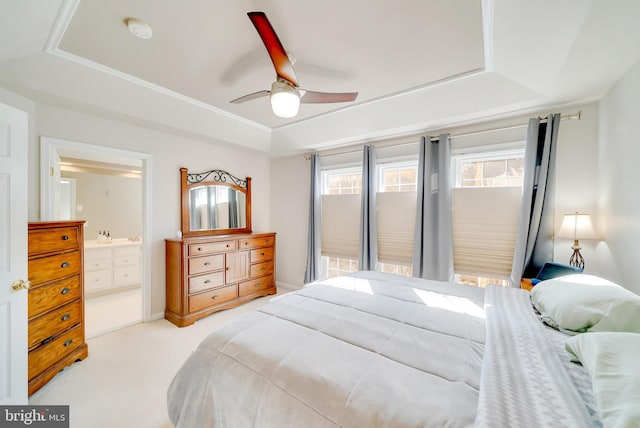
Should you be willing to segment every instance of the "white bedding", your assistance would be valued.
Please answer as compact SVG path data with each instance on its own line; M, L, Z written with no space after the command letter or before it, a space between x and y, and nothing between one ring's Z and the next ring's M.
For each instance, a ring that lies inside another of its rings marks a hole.
M245 314L208 336L178 371L168 391L168 406L170 417L176 427L385 427L463 427L473 425L476 418L485 348L485 312L484 289L370 272L361 272L352 275L315 283L296 292L277 297L257 311ZM480 413L486 416L505 399L498 391L485 408ZM582 423L587 412L578 407L577 414L566 415L566 419ZM565 407L575 412L574 404Z

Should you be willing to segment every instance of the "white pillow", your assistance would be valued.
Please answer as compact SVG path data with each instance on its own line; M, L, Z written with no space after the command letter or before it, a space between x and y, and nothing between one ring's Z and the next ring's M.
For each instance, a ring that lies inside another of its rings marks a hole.
M640 333L640 296L635 294L612 282L596 276L584 274L573 274L543 281L537 284L531 291L531 300L536 309L540 312L542 320L547 324L570 334L591 331L622 331Z
M640 366L638 362L640 355L640 334L634 333L612 332L604 333L588 333L575 336L567 340L566 348L573 356L572 360L581 362L591 377L594 395L605 428L614 427L640 427Z

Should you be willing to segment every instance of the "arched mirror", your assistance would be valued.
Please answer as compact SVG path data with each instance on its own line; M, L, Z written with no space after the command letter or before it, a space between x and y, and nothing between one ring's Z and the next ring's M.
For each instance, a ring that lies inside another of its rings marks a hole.
M191 236L236 233L251 233L251 178L241 179L234 176L223 170L213 170L200 173L189 173L187 168L180 168L181 190L181 227L183 236Z

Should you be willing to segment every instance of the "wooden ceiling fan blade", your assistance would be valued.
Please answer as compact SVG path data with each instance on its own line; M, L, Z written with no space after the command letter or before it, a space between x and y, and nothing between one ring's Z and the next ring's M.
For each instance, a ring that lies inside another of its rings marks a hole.
M357 98L358 92L333 93L319 92L305 90L300 90L301 95L300 100L301 103L330 103L349 102L353 101Z
M266 16L263 12L249 12L248 15L261 38L273 63L277 76L291 83L293 86L298 87L297 77L285 50L278 37Z
M259 98L266 96L269 96L270 92L269 90L264 90L256 92L237 98L229 102L232 103L237 103L235 104L242 103Z

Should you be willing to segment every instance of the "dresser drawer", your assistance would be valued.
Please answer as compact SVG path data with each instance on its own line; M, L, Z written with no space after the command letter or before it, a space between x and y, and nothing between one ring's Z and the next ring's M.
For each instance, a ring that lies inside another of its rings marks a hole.
M54 252L58 252L77 249L79 244L78 233L78 228L74 227L63 227L53 229L29 230L28 235L29 242L28 247L29 255L42 254Z
M274 242L274 238L270 236L265 237L258 237L254 238L244 239L240 241L240 248L253 248L273 246Z
M49 342L29 352L28 361L28 375L29 381L56 362L60 360L79 346L84 343L82 325L78 325Z
M227 241L212 242L196 244L190 244L188 247L188 252L190 256L203 254L224 252L237 249L237 241L233 240Z
M85 259L84 268L85 272L97 270L110 268L111 264L111 258L99 258L97 259Z
M121 255L115 256L114 262L115 266L133 266L131 265L139 266L139 257L136 253L136 255Z
M251 251L250 259L252 264L272 260L273 258L273 247L265 247L267 248L262 248Z
M128 266L116 266L114 270L114 285L118 286L139 283L141 279L140 276L140 267L137 265L132 265Z
M189 297L189 312L193 313L203 309L236 299L238 296L237 285L233 285L231 286L224 287Z
M63 332L73 326L82 322L82 304L79 299L73 302L38 317L30 321L28 325L28 349L30 349L46 340L51 338Z
M218 254L204 257L189 258L188 262L188 274L191 275L195 274L220 270L224 268L224 254Z
M253 294L262 290L270 288L273 286L273 275L267 276L245 282L239 284L239 296L242 297L248 295Z
M43 258L32 259L28 261L28 276L32 286L35 286L40 284L80 273L82 264L79 250L69 253L61 254Z
M272 261L268 261L270 262L265 262L251 265L250 274L251 278L254 278L272 274L274 270L274 265Z
M224 271L220 271L212 273L190 277L188 281L188 290L189 294L224 285Z
M28 311L29 319L51 309L62 305L68 303L81 297L82 293L79 274L72 277L39 287L30 289L28 295Z
M89 271L85 273L85 291L88 292L96 291L112 287L112 283L113 283L111 271L110 269L102 269L104 270Z

